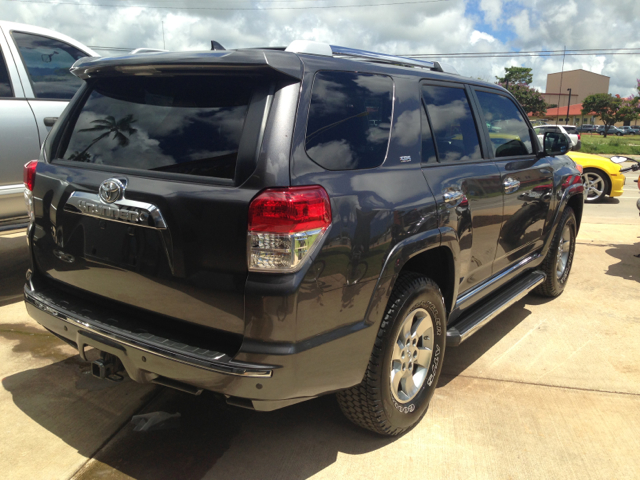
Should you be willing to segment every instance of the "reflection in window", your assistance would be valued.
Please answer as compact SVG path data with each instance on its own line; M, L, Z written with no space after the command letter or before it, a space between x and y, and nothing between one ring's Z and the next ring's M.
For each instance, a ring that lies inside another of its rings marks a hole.
M70 73L69 69L77 59L88 56L87 54L63 42L49 38L20 32L12 32L13 37L17 45L30 78L35 97L53 99L71 99L83 81Z
M83 107L76 122L67 147L61 157L66 160L148 170L153 170L234 179L236 159L248 105L257 80L239 77L180 76L176 77L127 77L106 79L98 81Z
M522 115L514 103L508 98L504 96L481 91L476 91L478 98L489 133L493 150L495 157L506 157L532 154L532 144L528 126Z
M306 149L309 156L322 167L331 170L360 169L377 167L385 160L388 145L391 124L393 83L390 78L382 75L358 74L347 72L319 72L314 81L306 134Z
M5 61L3 55L2 50L0 50L0 97L13 97L13 93Z
M477 160L482 158L476 127L464 89L427 85L422 85L423 97L427 107L437 146L440 162Z
M426 113L424 108L421 108L422 148L422 163L436 163L436 155L433 137L432 136L431 130Z

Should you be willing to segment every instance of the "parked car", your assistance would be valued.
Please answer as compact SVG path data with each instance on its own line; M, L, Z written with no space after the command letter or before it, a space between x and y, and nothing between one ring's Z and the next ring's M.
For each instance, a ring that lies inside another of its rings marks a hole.
M97 55L94 51L69 37L53 31L29 25L0 21L0 149L3 153L0 162L0 229L14 228L21 225L26 226L27 214L23 194L22 174L24 163L38 157L41 145L56 119L65 108L69 99L75 94L82 81L68 71L71 66L78 58Z
M611 135L622 136L624 135L624 132L617 127L613 126L608 126L607 130L606 128L607 135ZM604 135L605 131L605 126L598 126L596 133L601 134L599 135Z
M592 133L596 130L596 126L591 124L583 124L583 125L579 127L579 132L582 133Z
M344 414L360 426L385 435L398 435L423 418L442 371L445 347L458 346L499 313L532 290L550 298L561 294L569 278L583 205L581 171L565 154L571 146L561 132L547 132L540 147L524 110L507 90L493 84L461 76L446 65L298 40L282 51L269 49L143 54L77 61L71 71L85 82L47 138L40 159L25 166L31 223L28 232L32 263L24 293L29 315L79 350L82 359L87 346L102 352L91 371L100 378L114 378L124 370L134 381L155 383L194 393L207 389L222 393L230 404L258 410L272 410L335 391Z
M537 136L541 142L544 134L548 132L561 132L569 136L572 146L571 150L578 151L581 149L581 135L576 127L572 125L547 125L543 126L535 126L534 129Z
M587 190L587 198L584 200L588 203L597 203L602 201L606 196L615 197L622 195L625 182L625 176L620 172L621 166L602 156L578 152L569 152L567 155L584 168L583 175L585 189Z
M632 135L635 133L631 126L623 126L617 128L625 135Z
M631 128L633 132L633 134L640 134L640 126L631 126Z

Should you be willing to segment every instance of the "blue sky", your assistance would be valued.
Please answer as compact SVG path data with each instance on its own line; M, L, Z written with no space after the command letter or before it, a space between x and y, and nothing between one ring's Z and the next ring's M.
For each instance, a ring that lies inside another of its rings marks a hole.
M411 0L131 0L75 0L82 5L49 3L57 0L32 0L28 3L0 0L0 19L33 24L62 32L88 45L127 47L162 47L162 21L164 25L166 46L170 50L208 49L213 38L228 48L265 45L285 45L295 39L306 39L395 54L550 50L596 48L640 48L640 2L632 0L466 0L448 0L435 2L403 3ZM611 77L610 93L628 95L635 92L636 78L640 78L640 55L600 55L566 56L565 70L584 69ZM507 67L515 65L533 68L534 86L545 91L546 75L561 70L562 57L442 59L452 64L464 75L492 80ZM252 8L256 10L212 10L212 8ZM94 4L112 4L119 8L99 7ZM395 5L374 6L382 3L400 3ZM295 7L289 10L272 8Z

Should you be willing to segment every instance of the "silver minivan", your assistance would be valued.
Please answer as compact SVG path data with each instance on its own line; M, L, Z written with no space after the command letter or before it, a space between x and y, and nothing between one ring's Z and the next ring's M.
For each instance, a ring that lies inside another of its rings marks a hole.
M38 158L40 147L57 118L67 105L82 82L68 71L71 66L78 58L99 55L83 44L65 35L46 29L29 25L0 21L0 230L15 228L27 223L27 214L23 196L23 166L27 161Z

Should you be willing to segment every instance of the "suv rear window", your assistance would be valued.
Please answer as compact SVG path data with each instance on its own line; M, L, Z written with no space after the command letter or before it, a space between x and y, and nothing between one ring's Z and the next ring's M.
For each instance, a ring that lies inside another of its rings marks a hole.
M124 77L98 80L82 107L67 144L57 157L66 160L120 167L233 179L238 149L245 118L256 80L242 77L206 76L178 76L174 77Z
M573 134L577 134L578 133L577 129L578 131L577 127L573 126L565 126L564 128L567 133Z
M393 85L391 78L381 75L331 71L318 73L314 81L306 134L306 150L309 157L322 167L329 170L340 170L373 168L382 164L386 156L390 134L392 109Z

